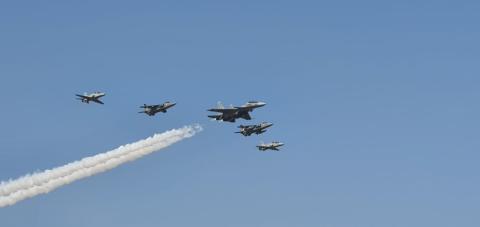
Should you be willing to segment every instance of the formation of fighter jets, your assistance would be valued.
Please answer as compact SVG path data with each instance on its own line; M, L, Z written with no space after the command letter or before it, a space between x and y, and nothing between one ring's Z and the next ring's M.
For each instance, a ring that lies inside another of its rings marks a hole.
M233 106L226 108L219 103L217 107L208 110L208 111L220 113L216 115L208 115L208 117L218 121L229 122L234 123L238 119L251 120L252 118L250 112L258 108L265 106L266 102L254 101L250 101L243 105L236 107ZM274 124L267 122L263 122L255 125L239 125L240 131L236 132L241 134L244 136L250 136L253 134L260 134L265 133L267 128L271 127ZM147 105L147 103L139 107L144 109L138 113L146 113L149 116L153 116L159 112L166 113L168 109L176 105L174 102L167 101L162 104L154 105ZM107 95L103 92L95 92L89 94L85 93L82 95L76 94L78 100L80 100L84 103L94 102L100 104L105 104L99 99ZM262 143L256 147L261 151L265 151L270 150L279 151L278 148L284 145L283 143L274 141L274 142L266 144L262 142Z
M218 121L229 122L234 123L238 119L242 119L249 120L253 119L249 113L258 108L265 106L267 104L264 102L254 101L250 101L245 104L241 106L237 107L233 107L233 106L226 108L220 103L218 104L216 108L209 109L208 111L221 113L217 115L209 115L208 117ZM234 133L239 133L245 136L251 136L253 133L258 135L266 132L266 129L274 125L268 122L263 122L255 125L241 125L237 127L240 128L240 131ZM279 147L283 146L285 144L278 142L274 141L274 142L267 144L262 143L256 147L261 151L265 151L270 150L279 151Z

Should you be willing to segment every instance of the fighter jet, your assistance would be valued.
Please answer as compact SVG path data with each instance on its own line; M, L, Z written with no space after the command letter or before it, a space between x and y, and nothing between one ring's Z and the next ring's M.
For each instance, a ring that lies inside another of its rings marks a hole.
M250 112L257 108L262 107L266 105L266 103L257 101L251 101L246 103L246 104L239 107L234 107L232 106L228 108L222 107L224 106L219 103L219 104L217 108L212 108L207 111L222 113L218 115L209 115L208 117L219 121L234 122L236 121L236 119L242 118L246 120L250 120L252 119L249 113Z
M285 144L280 142L274 141L274 142L267 144L263 143L263 142L259 145L257 145L257 148L261 151L265 151L270 150L279 151L279 149L277 149Z
M144 113L150 116L154 116L156 113L161 112L166 113L168 109L176 105L176 103L173 103L168 101L164 103L159 105L148 105L144 104L143 106L139 106L145 110L138 113Z
M241 125L239 126L240 130L241 131L235 133L240 133L245 136L249 136L255 133L256 134L258 135L263 133L267 131L265 130L273 125L272 123L264 122L256 125L245 125L247 126Z
M90 101L95 102L100 104L104 104L103 102L99 100L102 97L106 95L105 93L101 92L95 92L90 94L84 93L84 95L82 95L76 94L78 100L80 100L84 103L89 103Z

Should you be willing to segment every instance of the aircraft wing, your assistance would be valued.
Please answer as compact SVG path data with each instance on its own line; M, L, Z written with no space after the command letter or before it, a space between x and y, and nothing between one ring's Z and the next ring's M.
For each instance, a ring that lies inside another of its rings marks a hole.
M76 96L86 99L90 98L89 97L82 95L76 94Z
M90 100L92 101L100 104L104 104L102 101L95 99Z

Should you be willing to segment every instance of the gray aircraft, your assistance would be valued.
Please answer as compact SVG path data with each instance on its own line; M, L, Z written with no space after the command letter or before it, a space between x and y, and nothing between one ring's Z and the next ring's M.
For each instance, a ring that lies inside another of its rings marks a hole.
M138 113L144 113L150 116L154 116L155 114L159 112L166 113L168 109L176 105L176 103L173 103L168 101L164 103L159 105L148 105L144 104L143 106L139 106L145 110Z
M279 151L279 149L277 149L285 144L280 142L275 141L274 142L266 144L262 142L259 146L258 144L257 147L260 151L265 151L270 150Z
M84 95L82 95L76 94L78 100L80 100L84 103L95 102L100 104L104 104L101 100L100 102L100 98L106 95L105 93L101 92L95 92L90 94L84 93Z
M240 133L245 136L249 136L255 133L256 134L258 135L263 133L267 131L265 130L273 125L272 123L264 122L256 125L245 125L247 126L241 125L239 126L240 130L241 131L235 133Z
M220 102L217 108L214 108L208 110L208 111L221 113L218 115L209 115L208 117L214 119L218 121L235 122L236 120L237 119L242 118L246 120L250 120L252 119L249 113L250 112L257 108L265 106L267 104L264 102L254 101L250 101L243 105L238 107L233 107L233 106L226 108L221 105Z

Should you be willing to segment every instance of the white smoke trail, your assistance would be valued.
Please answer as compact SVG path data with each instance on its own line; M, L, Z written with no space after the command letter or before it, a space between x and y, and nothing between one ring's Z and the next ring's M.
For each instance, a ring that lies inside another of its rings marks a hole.
M85 178L114 168L124 163L135 160L141 157L171 145L184 139L190 137L203 129L198 125L194 125L172 130L159 134L137 142L125 145L110 151L69 163L63 166L41 172L28 175L9 181L0 183L0 207L10 206L22 200L41 194L45 194L57 188L71 183L77 180Z

